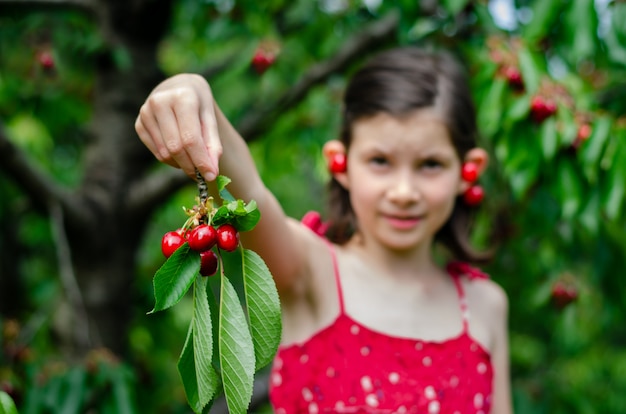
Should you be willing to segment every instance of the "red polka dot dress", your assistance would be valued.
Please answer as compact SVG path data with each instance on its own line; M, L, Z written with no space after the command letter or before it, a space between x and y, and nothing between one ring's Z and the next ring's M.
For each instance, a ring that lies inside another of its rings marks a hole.
M487 276L463 262L448 265L448 271L455 283L459 297L459 306L463 322L463 330L458 336L439 342L391 336L371 329L354 320L345 312L338 268L333 254L340 309L340 313L333 323L318 332L305 342L279 348L270 376L270 399L276 414L314 413L395 413L454 414L488 414L491 406L493 372L489 352L470 336L468 329L468 313L460 277L483 278Z

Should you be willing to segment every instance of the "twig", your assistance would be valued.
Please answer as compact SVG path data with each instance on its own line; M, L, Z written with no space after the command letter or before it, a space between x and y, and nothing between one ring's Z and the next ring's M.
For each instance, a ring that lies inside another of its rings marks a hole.
M76 325L76 329L74 331L77 344L82 347L89 348L93 345L84 301L72 267L71 252L64 228L64 219L62 207L57 201L50 203L50 213L52 233L55 243L59 268L59 275L65 292L69 301L76 312L74 313ZM93 332L97 340L97 332Z

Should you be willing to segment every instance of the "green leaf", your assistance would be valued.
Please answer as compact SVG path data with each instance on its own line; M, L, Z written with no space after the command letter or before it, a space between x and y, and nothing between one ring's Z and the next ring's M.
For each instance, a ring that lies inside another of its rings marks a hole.
M575 119L571 110L564 105L561 105L556 113L557 127L559 138L559 147L570 146L575 141L578 131L579 126Z
M193 345L193 324L190 324L184 346L177 365L183 384L188 402L190 406L195 413L201 412L203 407L199 400L198 381L195 369L195 361Z
M212 323L209 305L207 295L207 277L197 276L194 288L194 310L192 322L193 328L193 345L196 375L198 380L198 392L200 403L205 404L209 402L214 396L219 382L212 365L213 340L212 331Z
M611 30L608 30L605 36L609 56L613 61L622 65L626 66L626 27L623 22L626 21L626 3L622 2L613 2L611 8Z
M466 6L468 2L468 0L443 0L442 3L445 9L447 9L451 15L455 15L459 13Z
M508 139L503 139L499 141L496 147L496 155L503 166L505 175L508 179L513 193L516 199L521 199L536 180L540 170L541 160L540 154L541 150L539 139L537 132L536 126L528 122L518 123L511 131L510 129L506 135Z
M243 268L244 290L254 348L256 365L256 372L272 361L276 353L281 337L282 328L280 302L277 290L271 274L262 258L253 251L244 249L243 256Z
M626 194L626 161L626 151L622 150L617 151L614 159L618 160L608 172L608 179L605 185L603 205L607 215L610 220L616 220L622 212L622 208ZM622 134L620 138L626 138L626 134Z
M529 49L525 48L520 48L518 55L518 59L521 73L523 73L525 89L526 89L527 93L531 95L537 91L539 87L543 71L542 71L541 67Z
M526 119L529 113L530 109L530 103L531 99L530 95L521 95L519 98L515 99L509 107L507 112L506 119L512 122L521 120Z
M536 0L531 4L533 18L524 29L523 33L524 37L532 43L540 41L544 37L545 37L552 27L555 21L559 17L560 8L563 7L563 2L559 1Z
M583 193L580 178L574 165L569 159L564 159L558 166L558 186L559 192L558 196L561 200L561 209L563 217L567 219L570 219L577 213L582 201L582 197Z
M478 24L484 27L485 33L501 33L501 29L496 25L492 15L489 10L487 5L479 2L473 2L474 14L476 15Z
M595 36L597 29L597 15L594 9L594 0L575 0L568 3L570 8L565 19L568 24L567 25L570 38L569 44L571 48L575 61L592 57L596 48L595 40Z
M588 139L582 149L582 156L585 163L586 164L596 168L608 140L613 122L611 118L607 116L599 116L592 126L592 134Z
M179 360L178 367L189 403L195 412L200 412L215 396L220 384L219 377L212 364L213 344L213 334L210 309L207 294L207 278L197 275L194 286L193 314L186 342Z
M252 211L246 215L234 217L233 224L239 231L248 231L253 229L259 221L261 216L259 209Z
M115 414L132 414L137 412L131 391L132 389L132 375L128 369L124 366L120 366L118 367L112 367L109 376L113 386L112 392L114 399Z
M87 390L86 377L86 371L79 368L73 368L68 373L64 380L65 380L68 392L64 397L63 402L59 408L61 412L79 412Z
M502 114L504 92L506 85L506 80L498 76L491 84L488 91L480 105L478 113L478 120L480 129L483 135L490 138L497 132L500 126L500 121Z
M221 175L219 175L216 180L217 182L217 188L220 196L223 200L230 201L234 201L235 199L226 188L226 187L231 181L231 179L225 176Z
M253 200L246 204L241 200L232 200L234 201L226 202L218 208L212 218L212 225L219 226L226 223L230 223L236 227L238 231L248 231L253 229L260 219L260 214L256 202Z
M414 41L421 39L436 31L440 29L440 23L432 18L427 18L418 18L408 32L409 38Z
M583 210L580 215L580 222L587 230L593 234L597 234L599 228L601 216L600 211L600 202L598 193L597 189L585 200L586 204ZM621 189L624 189L623 185Z
M226 276L222 274L221 281L220 302L219 347L220 363L225 394L229 412L238 414L246 412L251 399L253 387L253 378L255 370L255 364L253 344L247 321L238 296L234 288Z
M174 253L162 266L155 274L153 280L155 299L154 309L149 312L149 314L166 309L178 303L189 289L200 269L200 257L198 253L189 249L187 242L178 248Z
M6 392L2 391L0 391L0 414L18 414L17 408L16 407L12 399Z
M540 133L541 144L544 160L549 161L553 159L556 153L557 149L559 145L559 139L556 126L557 125L556 118L550 117L542 123Z

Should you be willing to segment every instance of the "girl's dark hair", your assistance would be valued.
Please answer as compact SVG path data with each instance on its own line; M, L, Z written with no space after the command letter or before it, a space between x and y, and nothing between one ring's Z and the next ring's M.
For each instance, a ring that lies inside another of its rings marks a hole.
M413 47L402 47L381 52L366 62L362 68L355 73L345 91L341 140L349 151L352 135L352 125L357 120L383 112L396 116L401 116L418 109L428 108L434 110L447 126L454 146L461 161L470 149L476 146L477 127L475 109L464 68L449 53L428 51ZM473 211L458 199L451 216L436 235L436 240L445 245L457 259L480 263L489 259L489 254L475 251L469 242L469 229ZM357 224L349 198L349 194L334 178L329 185L329 200L328 213L330 225L326 235L333 242L343 244L355 233Z

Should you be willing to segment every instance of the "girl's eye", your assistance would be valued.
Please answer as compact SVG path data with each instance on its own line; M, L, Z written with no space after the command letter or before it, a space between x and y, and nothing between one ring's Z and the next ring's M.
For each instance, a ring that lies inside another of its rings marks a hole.
M384 157L377 156L375 157L370 158L370 163L376 165L386 165L388 162L386 158Z
M438 160L434 159L427 159L422 162L421 167L428 170L441 168L444 164Z

